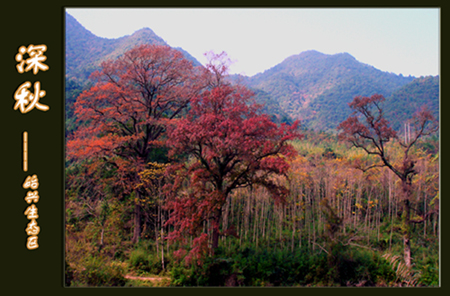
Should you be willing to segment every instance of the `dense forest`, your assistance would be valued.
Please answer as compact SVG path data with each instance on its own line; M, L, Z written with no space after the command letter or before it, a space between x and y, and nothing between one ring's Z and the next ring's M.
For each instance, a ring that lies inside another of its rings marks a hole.
M100 62L87 84L68 77L66 91L65 286L293 286L439 286L439 235L440 231L439 186L439 137L434 105L426 107L417 106L411 113L407 133L390 124L383 111L394 112L392 94L353 93L345 117L339 119L335 132L322 132L304 127L303 122L269 114L270 108L260 105L254 97L263 95L270 104L269 88L256 92L245 81L239 83L227 73L229 62L225 53L209 55L209 63L203 67L196 64L180 51L164 45L146 45L133 47L122 54ZM407 97L411 86L397 92L400 101ZM423 77L422 81L432 88L436 80Z

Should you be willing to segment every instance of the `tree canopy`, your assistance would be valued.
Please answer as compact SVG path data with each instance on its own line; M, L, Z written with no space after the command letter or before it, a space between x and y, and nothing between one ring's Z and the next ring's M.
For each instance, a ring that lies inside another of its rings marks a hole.
M261 107L251 102L253 93L243 86L229 84L223 79L227 69L222 56L218 55L208 64L205 74L209 87L191 101L190 109L186 117L175 121L176 124L169 129L168 144L171 148L170 155L175 156L185 152L194 159L189 162L176 165L174 169L179 172L173 183L169 188L173 195L169 206L173 212L168 223L172 223L176 228L170 237L177 238L185 231L198 236L196 241L198 248L194 251L200 251L199 246L205 246L206 236L202 232L203 222L210 220L213 228L212 249L218 246L220 220L223 206L233 189L257 185L265 186L276 200L282 202L288 193L287 189L275 181L274 176L286 174L289 168L286 159L296 154L289 141L300 137L297 122L290 126L284 124L278 125L272 122L267 115L258 113ZM184 180L189 179L191 191L187 192L179 192Z
M91 77L97 80L94 86L80 95L75 104L75 111L80 127L74 134L67 144L69 159L89 159L102 162L113 167L116 171L116 182L122 185L126 192L134 192L138 200L141 193L135 186L140 182L138 174L144 170L155 150L162 148L163 135L168 122L179 115L186 107L198 90L195 83L196 72L191 62L187 61L180 52L167 46L141 45L130 50L116 60L108 60L101 64L102 69L93 73ZM139 239L140 227L140 205L136 202L135 217L135 240Z

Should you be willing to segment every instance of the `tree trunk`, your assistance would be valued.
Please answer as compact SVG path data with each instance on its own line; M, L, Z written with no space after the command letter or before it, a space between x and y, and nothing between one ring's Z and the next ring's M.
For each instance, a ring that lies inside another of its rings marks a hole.
M159 196L158 198L157 209L155 210L156 212L156 221L154 230L155 234L156 250L158 255L159 253L159 239L158 241L159 235L159 230L160 226L162 229L162 224L160 223L161 219L161 209L159 200Z
M162 269L165 270L164 257L164 243L163 239L164 235L164 231L162 227L161 230L161 245L162 243L161 250L161 259Z
M104 228L102 225L101 234L100 249L103 247L104 241Z
M410 227L411 229L410 214L411 209L410 206L410 201L409 199L411 190L410 189L410 185L406 182L404 181L402 185L403 185L403 195L404 193L403 199L404 197L403 204L403 215L402 220L404 250L404 257L405 265L409 268L411 265L411 257L410 234Z
M409 235L405 235L404 238L404 256L405 264L408 268L411 267L411 251L410 240Z
M140 194L137 189L135 192L137 201L135 202L134 213L134 229L132 241L133 243L137 243L139 241L142 230L141 229L141 207L139 202L140 198Z
M219 229L221 216L222 212L220 208L219 210L217 210L214 216L213 223L212 243L212 250L214 254L214 250L217 249L219 242L219 237L220 233Z

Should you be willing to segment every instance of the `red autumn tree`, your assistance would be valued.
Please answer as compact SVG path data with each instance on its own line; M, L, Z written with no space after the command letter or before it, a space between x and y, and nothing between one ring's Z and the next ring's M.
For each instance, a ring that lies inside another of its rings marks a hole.
M412 180L417 173L415 166L416 162L411 154L411 149L417 142L421 138L437 131L438 125L431 113L428 109L422 108L415 113L411 121L413 128L413 136L402 141L397 135L396 131L391 128L388 121L384 117L381 104L384 100L383 96L377 94L370 97L366 97L356 96L349 105L354 111L352 115L338 126L341 131L340 138L348 141L355 147L363 149L367 154L377 156L379 162L365 168L360 168L364 171L374 167L387 167L401 180L402 198L403 202L402 227L402 232L404 244L404 259L406 266L411 267L411 255L410 236L412 223L420 223L426 218L427 214L423 215L421 219L411 219ZM394 139L403 149L403 158L401 163L395 163L386 148L386 143Z
M174 226L174 230L169 234L169 239L182 239L186 234L194 237L191 255L205 254L208 250L208 239L212 239L212 251L218 247L219 236L227 231L220 227L223 206L233 189L254 185L261 185L266 187L277 201L282 202L289 191L271 177L285 174L289 167L286 158L292 156L295 152L289 141L299 137L297 121L291 126L283 124L279 126L271 121L267 115L259 113L261 106L251 103L252 92L242 86L229 84L225 80L226 68L225 55L216 55L207 66L203 77L209 86L202 94L191 101L190 109L186 118L180 119L169 130L168 144L171 148L169 155L174 156L182 154L191 156L191 160L172 166L170 171L174 177L172 184L167 188L170 195L168 204L171 214L168 224ZM212 228L210 238L203 230L208 220Z
M195 72L191 62L187 61L180 52L167 46L143 45L131 49L115 60L106 61L101 64L101 70L91 74L97 81L93 87L79 96L75 105L75 113L78 118L79 127L67 144L68 159L81 160L87 159L110 165L115 169L114 182L121 185L128 194L134 193L135 198L134 209L134 226L133 241L135 242L140 238L141 230L141 211L140 198L143 193L143 187L136 186L140 181L138 174L146 168L146 164L152 160L152 153L162 146L161 140L166 128L167 122L176 117L187 106L197 89L194 84L195 78Z

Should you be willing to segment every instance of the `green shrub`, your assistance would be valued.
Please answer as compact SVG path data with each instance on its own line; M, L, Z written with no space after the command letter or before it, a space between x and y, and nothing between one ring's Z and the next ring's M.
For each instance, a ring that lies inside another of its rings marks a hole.
M147 259L147 255L144 249L139 248L130 252L129 259L130 267L131 267L137 270L143 270L147 269L148 264Z
M163 271L163 267L162 263L161 258L150 249L142 247L138 247L138 248L130 252L129 259L130 267L139 272L144 272L154 274L159 274ZM170 263L170 257L165 256L164 261L165 269Z
M306 248L302 249L297 249L293 252L287 249L258 249L247 246L225 252L220 248L215 252L215 256L206 258L201 266L190 265L185 267L182 262L172 268L172 283L181 286L386 286L395 282L395 274L388 262L375 252L358 248L350 248L346 246L335 246L330 254L320 251L313 253Z
M202 279L197 276L196 275L196 270L198 273L198 270L192 267L188 267L184 266L182 264L178 264L171 269L171 274L172 284L176 286L201 286L200 284L201 280Z
M421 276L419 280L419 284L423 286L439 286L439 269L431 264L427 264L422 268L421 272Z
M113 261L108 262L104 259L96 257L89 257L85 262L83 267L81 271L77 272L78 274L75 279L77 285L84 286L123 286L126 281L124 277L124 269L121 264Z

